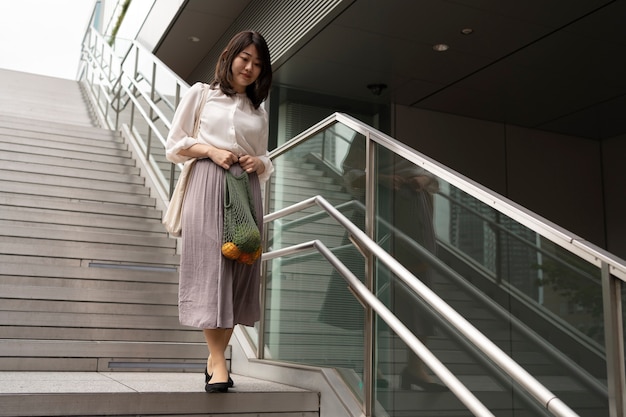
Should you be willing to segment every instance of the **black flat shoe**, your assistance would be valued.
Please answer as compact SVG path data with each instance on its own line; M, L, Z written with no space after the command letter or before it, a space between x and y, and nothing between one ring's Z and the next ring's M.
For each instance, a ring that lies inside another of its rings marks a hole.
M204 372L205 374L205 384L208 384L210 381L212 377L212 373L211 375L208 374L208 370L206 367ZM228 380L229 387L233 387L234 386L234 382L230 376L230 374L229 373Z
M205 391L208 393L225 393L227 392L229 387L229 383L227 382L222 382L218 383L206 383L205 386Z
M445 392L450 390L447 387L447 386L432 382L428 382L412 374L409 370L405 368L401 374L401 388L404 390L410 390L413 388L410 386L414 385L420 388L424 391L431 392Z

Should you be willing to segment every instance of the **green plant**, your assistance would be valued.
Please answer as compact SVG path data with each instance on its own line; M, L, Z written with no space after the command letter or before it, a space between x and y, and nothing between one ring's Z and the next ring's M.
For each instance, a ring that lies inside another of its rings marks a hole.
M131 2L131 0L125 0L121 7L121 10L115 25L112 30L111 36L108 42L111 46L114 44L116 37L118 31L123 21L128 8Z

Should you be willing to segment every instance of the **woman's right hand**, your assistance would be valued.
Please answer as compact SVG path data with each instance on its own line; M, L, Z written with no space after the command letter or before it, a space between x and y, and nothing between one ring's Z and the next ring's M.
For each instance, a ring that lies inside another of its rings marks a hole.
M233 153L227 150L217 148L211 146L207 151L207 155L214 163L227 170L231 167L231 165L237 162L239 158Z

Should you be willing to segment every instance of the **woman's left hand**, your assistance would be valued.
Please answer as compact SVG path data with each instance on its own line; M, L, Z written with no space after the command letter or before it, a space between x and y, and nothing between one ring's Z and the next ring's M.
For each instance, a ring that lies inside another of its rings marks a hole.
M255 156L247 155L239 157L239 164L243 170L249 173L257 172L257 174L261 174L265 171L265 167L261 160Z

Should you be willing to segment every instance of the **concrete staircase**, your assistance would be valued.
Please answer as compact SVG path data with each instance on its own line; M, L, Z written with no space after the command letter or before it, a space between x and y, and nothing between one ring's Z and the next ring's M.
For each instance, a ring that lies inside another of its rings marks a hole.
M201 332L179 325L177 314L177 268L179 260L174 239L169 239L160 222L161 214L124 141L115 132L98 127L78 82L0 70L0 307L0 415L188 415L192 414L282 416L318 416L319 394L235 375L235 395L215 396L204 394L202 373L207 352Z

